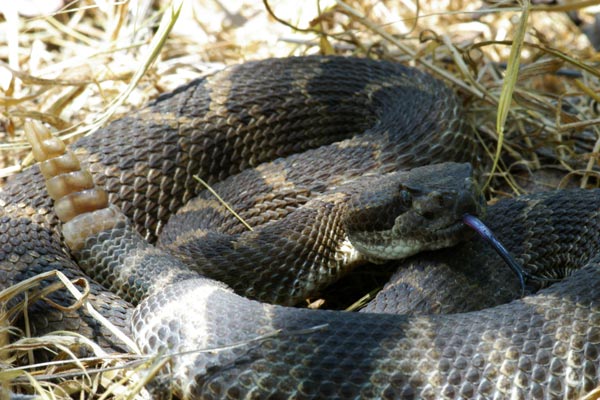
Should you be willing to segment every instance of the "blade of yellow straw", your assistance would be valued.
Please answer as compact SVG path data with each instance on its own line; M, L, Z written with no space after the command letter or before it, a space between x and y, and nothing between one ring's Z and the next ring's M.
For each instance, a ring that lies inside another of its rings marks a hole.
M219 195L211 186L197 175L193 175L194 180L195 179L203 185L221 204L236 218L250 231L253 231L253 229L231 206L222 198Z
M499 160L503 144L504 134L504 126L509 112L513 94L519 71L521 50L523 46L524 38L527 26L530 8L529 0L523 0L522 7L522 11L513 40L503 84L498 106L496 129L498 136L497 147L492 166L489 176L483 188L488 186L498 165Z

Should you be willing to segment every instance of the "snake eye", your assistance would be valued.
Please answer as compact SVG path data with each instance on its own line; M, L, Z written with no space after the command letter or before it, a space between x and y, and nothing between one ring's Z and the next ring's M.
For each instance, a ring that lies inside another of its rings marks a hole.
M401 201L404 206L409 207L412 205L412 196L410 192L408 190L402 189L400 192L400 197Z

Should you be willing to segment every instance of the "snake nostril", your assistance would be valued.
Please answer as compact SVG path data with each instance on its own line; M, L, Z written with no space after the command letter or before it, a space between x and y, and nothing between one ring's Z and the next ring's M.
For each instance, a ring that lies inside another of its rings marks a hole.
M436 205L438 207L442 208L445 206L446 200L443 194L439 192L435 191L430 194L430 196L432 205Z

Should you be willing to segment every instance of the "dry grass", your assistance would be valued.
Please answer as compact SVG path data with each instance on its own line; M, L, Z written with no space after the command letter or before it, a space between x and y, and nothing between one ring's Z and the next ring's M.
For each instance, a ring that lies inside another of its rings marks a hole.
M30 161L22 133L24 118L38 119L54 127L65 138L77 137L191 79L229 64L251 59L320 53L350 54L395 60L427 70L450 83L462 96L488 156L482 162L487 166L490 197L512 195L541 187L548 188L570 184L587 186L596 184L598 173L596 158L600 148L597 113L599 72L594 67L599 58L580 28L573 23L565 11L576 12L585 23L593 22L594 1L575 1L566 6L456 0L412 1L338 0L318 1L270 0L271 16L263 3L247 0L186 0L177 19L176 6L166 1L88 1L75 1L54 12L25 17L10 2L0 3L3 19L0 25L0 82L1 98L0 177L8 177ZM99 367L116 366L115 361L104 358L100 363L96 359L66 366L46 366L28 370L5 369L0 374L0 399L6 398L10 384L18 383L48 397L63 398L78 392L81 398L108 398L140 395L134 380L122 369L97 375L91 371ZM66 350L72 341L53 337L35 340L27 339L10 348L0 347L0 363L13 364L15 354L27 354L31 349L53 343ZM7 321L0 319L0 346L7 343ZM49 375L61 375L60 379L49 380Z

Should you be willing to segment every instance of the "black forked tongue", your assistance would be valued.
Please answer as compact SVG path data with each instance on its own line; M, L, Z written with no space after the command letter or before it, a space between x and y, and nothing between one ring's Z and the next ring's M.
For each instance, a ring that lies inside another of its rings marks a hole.
M508 251L496 237L493 233L481 220L474 216L466 213L463 217L463 223L477 232L483 239L487 241L508 265L513 272L517 275L521 288L521 296L524 296L525 292L525 278L530 278L529 274L525 271L519 263L512 257Z

